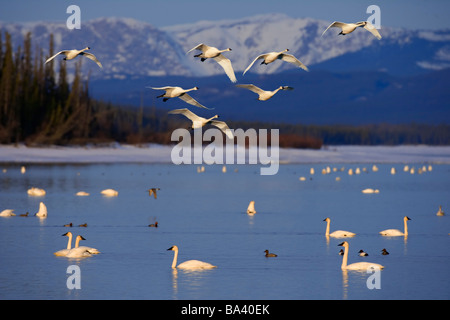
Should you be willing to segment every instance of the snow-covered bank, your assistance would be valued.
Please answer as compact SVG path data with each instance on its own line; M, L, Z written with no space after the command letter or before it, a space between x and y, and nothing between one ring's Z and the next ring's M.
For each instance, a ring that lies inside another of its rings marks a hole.
M121 162L148 163L171 163L171 156L172 146L164 146L151 144L143 147L128 145L116 145L104 147L49 147L41 148L33 147L5 145L0 145L0 163L117 163ZM280 149L280 163L439 163L450 164L450 146L331 146L320 150L296 149Z

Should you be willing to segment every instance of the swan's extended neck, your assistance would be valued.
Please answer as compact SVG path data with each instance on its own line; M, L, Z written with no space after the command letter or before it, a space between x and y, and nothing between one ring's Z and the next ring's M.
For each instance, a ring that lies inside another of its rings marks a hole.
M177 260L178 254L178 249L174 249L174 256L172 264L172 269L176 269Z
M325 235L328 236L329 236L330 232L330 222L331 221L327 220L327 225Z
M67 249L69 250L71 249L72 235L73 234L69 234L68 236L68 240Z
M404 235L407 236L408 235L407 220L408 219L404 219Z
M78 248L79 247L79 243L81 239L79 238L81 237L77 237L76 240L75 244L75 248Z
M347 266L348 258L348 246L344 246L344 252L341 268L343 270L345 270Z

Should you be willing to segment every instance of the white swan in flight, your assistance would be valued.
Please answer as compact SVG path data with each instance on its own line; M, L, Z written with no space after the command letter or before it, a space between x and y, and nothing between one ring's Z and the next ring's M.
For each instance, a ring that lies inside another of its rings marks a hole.
M395 229L389 229L381 231L380 232L381 235L384 236L407 236L408 234L407 221L412 219L406 216L403 218L404 224L404 232L399 231L401 230Z
M200 90L199 89L198 87L194 87L189 89L184 89L180 87L176 86L167 86L163 87L150 87L151 89L158 90L165 90L165 93L158 96L156 97L158 98L163 97L164 102L171 98L173 98L177 97L189 104L194 105L194 106L206 109L211 110L211 109L204 106L198 102L188 94L186 93L188 92L196 90Z
M46 205L42 202L40 202L39 209L39 211L34 215L40 218L47 218L48 213Z
M222 50L220 50L215 47L209 46L202 43L189 50L186 54L187 54L194 50L200 50L203 52L193 56L196 57L200 57L202 62L209 58L213 59L222 67L229 78L234 84L237 80L230 60L221 53L228 51L233 51L229 48Z
M286 49L280 52L271 52L259 55L253 61L245 70L243 73L245 76L245 74L252 66L257 60L261 59L264 60L260 63L266 65L275 61L279 59L293 64L305 70L305 71L309 71L307 67L300 61L295 57L292 55L284 53L290 50Z
M360 262L347 265L348 258L348 254L349 246L348 242L345 241L341 243L337 246L343 246L345 250L344 251L342 263L341 268L343 270L367 270L370 268L375 267L381 269L385 267L379 264L368 262Z
M348 237L352 237L356 235L357 234L347 231L339 230L333 231L335 232L330 233L330 218L326 217L328 218L322 220L327 222L327 225L325 235L325 236L329 237L328 236L337 238Z
M327 29L322 33L322 37L323 35L328 29L332 27L336 27L341 29L340 35L344 35L348 34L352 32L358 27L362 27L370 32L379 40L381 39L381 36L378 31L371 23L367 21L363 21L355 23L345 23L336 21L332 23L327 27Z
M250 202L247 209L247 214L251 215L256 214L255 205L255 201L250 201Z
M90 49L90 47L86 47L86 48L79 50L75 49L71 50L63 50L59 52L53 56L47 59L45 63L47 63L59 55L63 55L65 56L63 60L71 60L75 58L79 55L88 58L93 61L101 68L102 68L102 64L100 62L93 54L85 52L86 51Z
M280 90L293 90L293 88L288 86L281 86L273 91L267 91L263 90L256 86L252 84L239 84L235 86L237 87L244 88L249 90L259 95L258 100L263 101L269 100L271 98Z
M0 217L5 217L16 216L16 215L13 211L15 210L13 209L6 209L1 212L0 213Z
M183 109L178 109L172 110L167 113L172 114L181 114L183 115L192 121L191 129L197 129L201 128L207 124L213 125L217 127L226 134L228 138L233 139L234 137L233 133L225 122L221 121L213 120L220 116L216 115L208 119L198 116L189 110L185 108Z
M174 258L172 264L172 269L180 269L195 270L210 269L218 267L209 263L197 260L192 260L186 261L182 263L177 266L178 249L179 248L175 245L166 250L170 250L174 251Z

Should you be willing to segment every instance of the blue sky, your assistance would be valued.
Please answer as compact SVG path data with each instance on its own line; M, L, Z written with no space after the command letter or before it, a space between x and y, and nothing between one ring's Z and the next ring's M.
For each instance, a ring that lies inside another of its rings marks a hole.
M381 25L396 27L429 29L450 28L449 16L450 8L450 0L302 0L286 0L280 1L250 0L133 0L18 0L11 1L1 0L0 11L0 20L10 22L39 21L65 21L69 15L65 11L70 4L78 5L81 9L81 21L102 17L127 17L150 23L157 27L196 22L200 20L212 20L237 19L258 14L277 13L285 13L294 18L308 17L326 20L331 22L336 20L346 22L366 20L369 16L366 12L368 5L378 5L381 10Z

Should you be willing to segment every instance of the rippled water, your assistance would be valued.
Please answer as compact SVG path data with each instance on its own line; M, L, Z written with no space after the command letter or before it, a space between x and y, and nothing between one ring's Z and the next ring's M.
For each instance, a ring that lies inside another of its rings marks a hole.
M281 300L304 299L449 299L450 231L449 216L435 216L440 204L446 212L450 210L450 165L433 165L433 171L413 174L403 172L403 164L380 164L378 173L368 164L328 164L332 168L345 167L345 171L320 174L324 164L282 165L277 176L259 176L259 166L229 166L224 174L219 166L210 166L202 173L197 173L197 167L160 164L113 164L53 165L29 164L25 174L21 174L19 165L3 165L7 172L0 173L0 209L15 209L16 217L0 218L0 299L219 299ZM381 289L368 289L367 280L371 275L364 272L342 272L338 244L343 240L324 237L326 216L331 218L331 231L341 229L356 232L357 236L348 240L350 247L349 262L370 261L386 266L380 275ZM81 244L98 248L102 254L82 259L71 259L53 256L53 252L66 247L67 238L61 236L68 231L87 239ZM219 268L200 272L172 271L173 252L166 249L176 244L180 250L178 263L192 259L210 262ZM377 232L389 228L403 229L404 215L410 216L408 237L382 237ZM80 266L81 289L69 289L67 268L72 265ZM48 218L42 220L31 215L37 212L40 200L48 206ZM30 197L26 191L33 186L47 190L45 197ZM119 191L118 197L106 198L99 191L110 187ZM250 200L255 200L257 214L249 217L245 212ZM346 170L367 167L367 173L349 176ZM157 200L149 196L147 190L151 187L160 187ZM379 194L361 194L363 188L378 188ZM81 189L91 193L89 197L78 197L74 194ZM264 258L265 249L278 254L277 258ZM360 248L369 253L368 257L356 256ZM380 254L384 247L391 253L387 257ZM396 176L388 173L393 166L397 168ZM312 166L317 170L313 177L308 173ZM156 220L159 228L148 228ZM74 228L62 227L72 221ZM88 228L75 227L87 222ZM18 216L28 211L29 217ZM418 168L423 165L409 164Z

